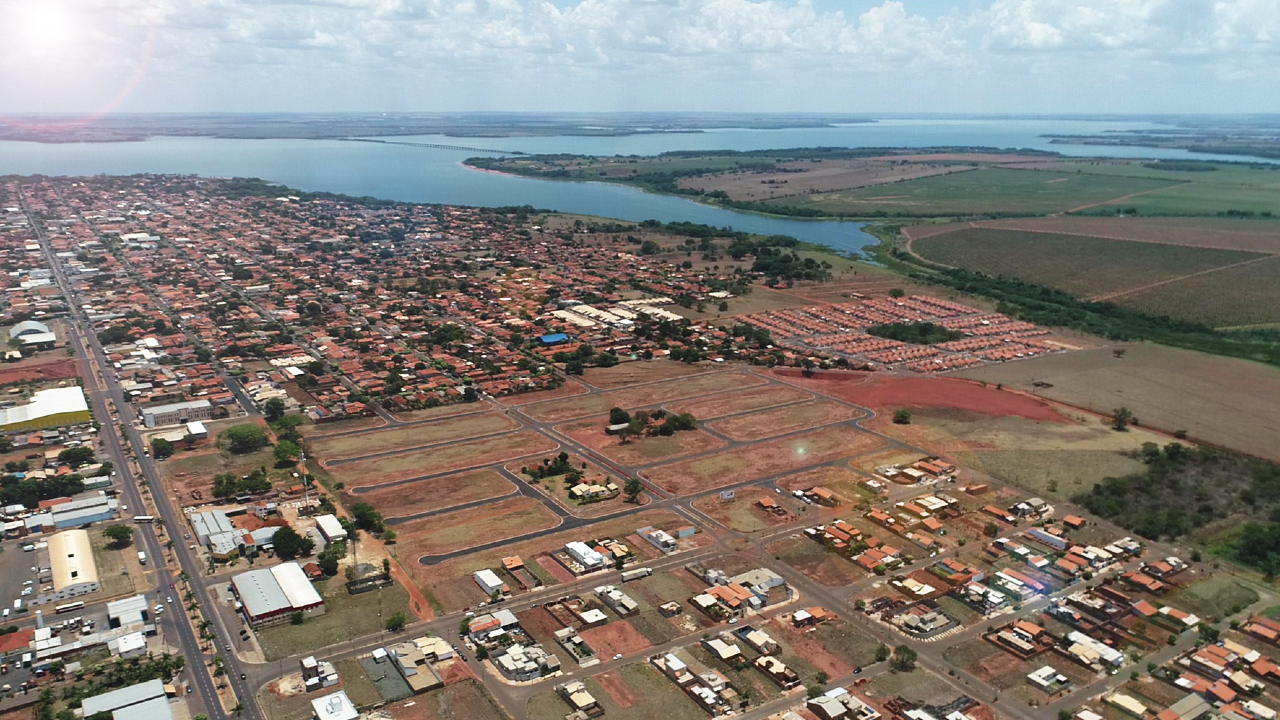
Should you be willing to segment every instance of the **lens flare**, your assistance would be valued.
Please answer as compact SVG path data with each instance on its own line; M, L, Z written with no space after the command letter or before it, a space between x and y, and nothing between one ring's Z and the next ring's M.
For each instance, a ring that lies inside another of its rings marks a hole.
M24 43L40 50L41 54L53 52L76 42L77 24L74 14L63 4L52 2L33 2L15 10L11 17L16 24L14 29L20 30ZM75 129L92 123L113 111L131 95L144 77L152 59L157 32L158 7L153 4L148 15L147 34L137 66L117 93L99 108L84 115L58 122L28 122L0 114L0 124L30 131L44 132Z

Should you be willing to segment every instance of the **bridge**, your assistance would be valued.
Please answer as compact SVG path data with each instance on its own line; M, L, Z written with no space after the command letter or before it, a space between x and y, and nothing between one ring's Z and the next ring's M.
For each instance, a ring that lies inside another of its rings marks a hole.
M427 148L505 155L523 155L528 154L521 151L508 151L444 144L386 140L367 138L338 138L345 141L362 142Z

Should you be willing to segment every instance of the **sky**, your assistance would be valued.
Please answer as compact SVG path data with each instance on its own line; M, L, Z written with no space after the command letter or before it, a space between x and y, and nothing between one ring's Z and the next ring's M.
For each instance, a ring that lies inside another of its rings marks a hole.
M653 111L1048 113L1280 113L1280 3L1276 0L0 0L0 112Z

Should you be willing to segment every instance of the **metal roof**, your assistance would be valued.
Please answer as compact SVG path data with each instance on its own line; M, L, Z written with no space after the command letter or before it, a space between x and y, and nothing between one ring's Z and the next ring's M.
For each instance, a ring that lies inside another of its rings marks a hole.
M113 720L173 720L172 708L166 697L153 698L136 704L115 710L113 714Z
M43 417L57 414L88 411L88 405L82 390L78 385L60 388L51 388L34 393L29 403L11 408L0 409L0 426L26 422Z
M50 331L47 325L33 320L28 320L17 323L9 329L9 337L12 339L24 334L35 333L49 333Z
M80 529L73 529L57 533L48 539L48 548L54 588L58 591L77 584L98 582L98 576L87 531Z
M154 679L146 682L112 691L83 700L82 707L84 716L88 717L100 712L112 712L122 708L136 705L155 698L165 699L164 683L159 679Z
M161 414L189 409L209 407L211 403L207 400L194 400L160 405L142 408L143 414Z
M269 569L257 569L242 573L233 577L232 582L247 614L252 618L264 616L292 608L289 600Z
M322 599L298 563L294 562L287 562L271 568L272 575L294 609L299 609L316 605L323 603Z

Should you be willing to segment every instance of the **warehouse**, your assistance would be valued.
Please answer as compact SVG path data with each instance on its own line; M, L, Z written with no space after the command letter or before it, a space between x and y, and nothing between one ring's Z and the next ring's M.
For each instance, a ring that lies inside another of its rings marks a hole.
M289 562L267 569L258 569L236 575L232 580L232 588L239 601L238 605L252 626L259 627L288 622L292 613L301 612L309 616L324 614L325 608L324 603L297 562Z
M62 600L100 590L99 579L87 531L80 529L74 529L57 533L49 538L48 547L54 592L49 601Z
M43 429L92 422L92 417L82 389L77 386L44 389L33 394L29 403L15 407L0 409L0 431L30 430Z
M78 527L98 522L105 522L114 518L119 506L118 501L103 494L92 496L55 505L49 510L47 524L52 524L56 529L61 530Z

